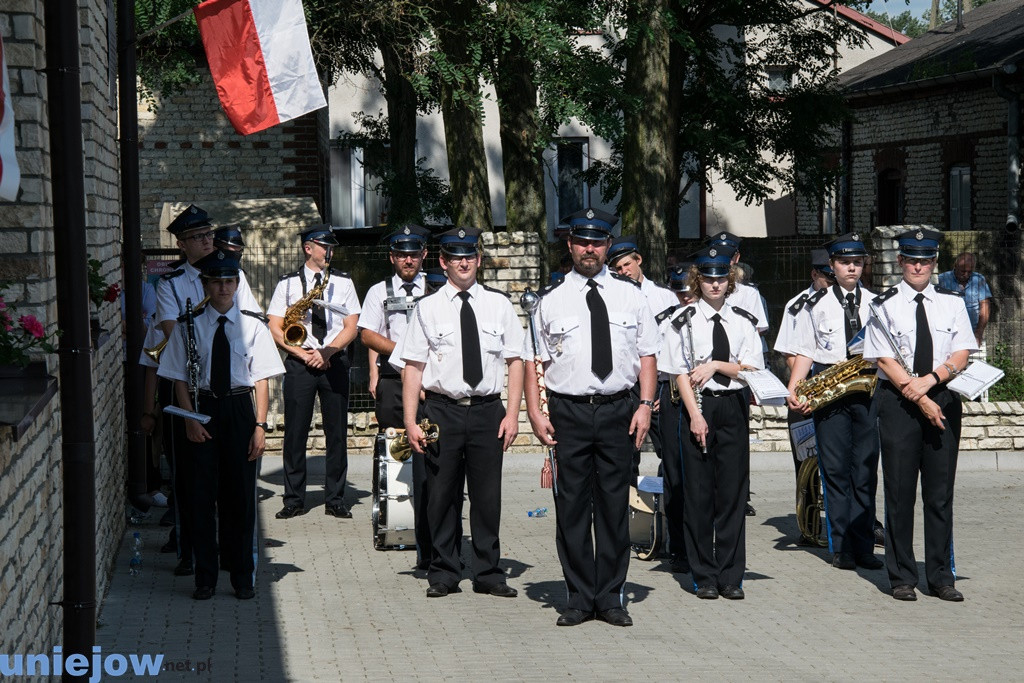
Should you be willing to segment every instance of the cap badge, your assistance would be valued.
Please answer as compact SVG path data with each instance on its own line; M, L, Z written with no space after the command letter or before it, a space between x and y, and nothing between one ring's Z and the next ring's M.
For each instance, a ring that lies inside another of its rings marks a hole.
M709 253L709 256L714 257L718 256L717 255L717 250L714 249L710 249L708 253Z
M220 251L218 251L217 256L218 260L222 260L226 257L225 256L224 252Z
M856 234L852 235L852 240L855 241L860 241L861 239L860 235Z
M197 213L198 212L197 208L193 206L189 208L189 212L193 214Z
M403 231L405 235L410 235L411 233L411 229L407 226Z
M466 232L464 229L460 229L458 232L458 236L461 238L465 238L466 236Z
M915 235L915 238L919 241L924 239L924 235L922 231L918 231Z
M592 219L596 216L595 212L591 209L587 209L589 210L585 214L587 219Z

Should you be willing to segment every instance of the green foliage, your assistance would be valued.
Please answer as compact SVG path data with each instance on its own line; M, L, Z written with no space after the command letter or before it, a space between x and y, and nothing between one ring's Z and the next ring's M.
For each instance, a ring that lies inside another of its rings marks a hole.
M876 21L895 30L911 38L917 38L924 34L928 29L928 20L915 17L911 14L910 10L906 10L899 14L894 16L890 15L886 12L877 12L869 10L864 13Z
M995 347L994 351L989 355L988 362L1003 371L1006 375L989 390L989 401L1024 401L1024 370L1019 363L1015 362L1010 352L1010 346L1004 342L998 342Z
M201 69L205 68L205 57L194 15L190 15L137 41L137 69L139 80L139 94L152 111L157 107L154 93L159 92L168 97L200 82ZM137 34L141 35L193 7L195 3L190 0L135 0L136 28Z

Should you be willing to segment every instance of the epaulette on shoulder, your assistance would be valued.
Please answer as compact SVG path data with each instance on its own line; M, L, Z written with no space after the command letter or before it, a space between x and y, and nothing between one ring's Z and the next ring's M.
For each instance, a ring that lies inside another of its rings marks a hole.
M182 267L188 261L183 257L171 262L167 264L169 268L176 269Z
M613 278L630 283L638 288L642 287L640 283L626 276L619 274L615 272L608 272Z
M679 331L683 326L696 312L696 306L690 305L677 314L672 321L672 325Z
M550 283L539 290L538 295L542 297L552 291L557 287L562 284L566 279L562 278Z
M733 311L740 316L747 319L752 324L756 326L758 321L757 317L745 310L737 307L733 307Z
M179 276L183 275L185 271L181 268L168 273L163 274L161 277L162 280L170 280Z
M788 312L793 316L797 315L804 305L810 295L805 292L799 296L795 302L788 308Z
M511 294L502 290L489 286L485 285L481 285L485 290L503 295L507 298L511 299Z
M664 320L670 316L677 310L681 307L681 304L676 304L678 305L671 306L662 311L655 316L656 322L660 325Z
M346 271L335 270L332 266L329 270L331 277L341 277L345 278L352 279L350 273Z
M898 290L898 286L893 286L887 290L876 297L873 303L882 303L891 298L896 294Z
M828 294L830 288L825 287L817 291L806 299L805 306L812 307Z
M281 276L279 280L284 280L288 279L292 277L301 277L301 270L297 270L297 271L286 273Z
M663 289L670 292L675 292L665 285L657 282L654 282L652 279L652 284L657 288Z
M935 286L935 291L939 293L944 294L956 296L962 298L965 296L964 292L949 289L939 286Z
M241 313L259 320L265 324L269 324L269 318L262 313L254 311L241 309Z

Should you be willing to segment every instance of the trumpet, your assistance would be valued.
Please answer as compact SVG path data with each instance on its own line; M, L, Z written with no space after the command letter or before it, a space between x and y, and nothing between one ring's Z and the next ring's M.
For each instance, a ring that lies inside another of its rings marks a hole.
M168 342L169 337L165 337L162 341L152 347L143 349L144 353L152 360L158 364L160 360L160 357ZM204 307L209 301L210 298L208 294L195 308L194 314Z
M405 430L390 427L385 430L385 437L390 441L389 454L396 461L403 462L409 458L412 453L410 444ZM439 427L436 423L431 423L425 418L417 424L424 432L427 443L433 443L437 441L439 437Z

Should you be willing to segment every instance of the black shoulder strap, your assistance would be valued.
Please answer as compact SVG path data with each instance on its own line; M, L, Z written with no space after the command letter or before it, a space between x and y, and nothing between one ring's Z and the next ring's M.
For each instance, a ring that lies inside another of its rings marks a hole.
M615 278L615 279L627 282L633 285L638 288L642 287L640 283L626 276L610 271L609 273L611 277Z
M681 307L681 304L677 304L669 307L659 313L655 316L656 322L660 325L664 320L670 316L677 310Z
M329 270L331 277L339 277L351 279L350 273L346 271L341 271L334 269L332 266Z
M280 280L284 280L288 279L292 277L301 277L301 268L300 270L283 274L280 278Z
M550 292L563 283L566 279L562 278L550 283L546 286L540 289L538 295L542 297Z
M241 309L241 313L259 320L265 324L269 324L269 318L263 314L259 312L249 310Z
M935 291L939 293L944 294L951 295L963 298L966 293L955 290L948 289L940 286L935 286Z
M183 268L178 269L173 271L162 275L160 279L166 280L170 280L177 277L181 276L185 272Z
M898 286L893 286L875 298L874 303L882 303L891 298L896 294L898 290Z
M733 307L733 311L740 316L748 320L752 325L756 326L758 320L756 316L745 310L737 307Z
M819 290L812 295L806 300L805 305L810 308L817 304L820 301L827 295L830 289L831 288L826 287Z
M788 308L788 312L795 317L803 307L805 303L811 295L805 292L798 297L796 301Z
M686 308L672 320L672 325L679 331L692 317L696 312L696 307L691 305Z
M503 295L507 298L511 299L511 294L502 290L489 286L485 285L481 285L485 290Z

